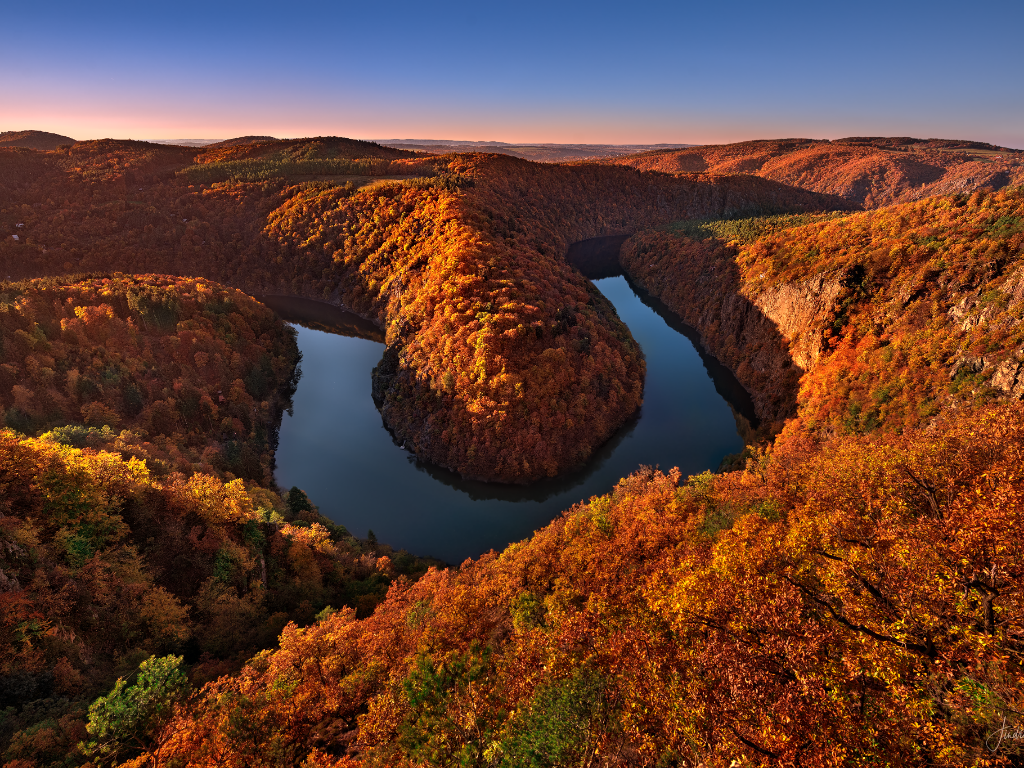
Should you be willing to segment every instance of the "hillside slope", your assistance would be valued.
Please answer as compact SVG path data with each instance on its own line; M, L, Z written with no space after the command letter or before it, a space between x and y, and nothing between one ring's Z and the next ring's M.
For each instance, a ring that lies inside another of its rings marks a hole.
M788 285L826 285L836 275L843 290L803 329L821 341L789 339L788 354L806 361L800 409L772 445L753 454L741 472L685 478L643 470L507 551L408 583L395 579L384 602L366 619L344 610L303 628L286 625L277 650L257 654L239 673L220 677L139 732L123 726L109 733L103 747L133 765L450 765L572 765L598 753L603 765L847 765L1009 765L1021 756L1019 743L991 744L1006 716L1024 706L1020 545L1024 409L992 401L1020 395L1014 388L1024 302L1014 288L1024 242L1024 197L1017 191L935 199L865 213L701 222L637 234L623 250L626 269L652 264L701 312L724 294L710 286L722 271L729 289L768 311L781 304L763 301ZM82 705L57 702L50 717L13 740L5 759L80 758L71 745L82 736ZM46 625L10 610L18 630L10 655L24 666L31 652L65 647L52 641L35 646ZM216 620L197 596L198 622L169 622L215 645L239 618ZM84 533L49 536L56 584ZM74 690L86 679L71 656L41 683ZM223 542L251 580L257 552L243 525L243 539ZM294 587L301 592L326 565L308 570L296 553ZM762 339L739 351L756 366ZM167 653L175 647L143 640L143 652ZM59 450L14 438L21 451ZM139 600L163 584L137 581ZM10 488L33 488L33 480L17 475ZM135 517L138 502L121 507L130 526ZM215 608L247 613L244 601ZM90 525L105 507L89 502ZM133 621L150 621L145 602ZM88 643L92 625L74 631ZM980 359L958 356L984 347Z
M317 766L526 765L779 765L844 766L1006 765L1022 748L1008 741L990 752L985 740L1023 700L1020 638L1024 629L1021 515L1024 411L1018 405L960 414L931 428L897 437L841 437L820 445L805 439L785 440L743 472L683 479L646 470L622 481L611 494L577 505L530 540L392 591L366 621L341 613L305 630L286 629L278 651L257 656L241 674L214 682L180 710L136 765L267 766L288 762Z
M226 473L271 485L277 426L297 381L295 369L299 356L292 331L267 308L241 292L204 281L153 276L98 275L89 277L0 284L0 405L8 426L31 435L72 423L110 432L80 436L80 448L90 436L95 445L116 443L119 449L149 461L153 470Z
M0 756L8 766L13 755L74 759L88 704L151 654L179 653L189 660L194 680L213 679L273 642L287 622L311 623L319 612L347 606L367 616L394 580L424 572L425 562L381 544L360 542L321 516L301 491L277 492L271 472L276 431L298 375L294 334L267 308L239 291L201 280L158 276L97 276L2 285L0 296L0 411L18 431L0 428Z
M1010 765L1022 755L1019 743L991 740L1023 700L1024 554L1012 529L1021 522L1024 409L1017 382L1024 342L1024 298L1017 289L1024 261L1024 191L1011 190L928 200L864 213L725 220L638 233L623 246L622 265L695 324L740 373L779 373L763 365L772 353L752 317L756 309L775 330L800 392L799 405L779 437L736 472L687 478L642 470L608 494L580 504L527 541L399 589L364 622L340 614L304 631L285 631L280 651L254 659L242 674L213 683L154 736L156 764L272 765L271 754L322 767L386 765L574 765L599 754L601 765ZM729 307L744 298L749 316L737 320Z
M984 187L995 189L1024 183L1024 151L1002 148L976 142L898 138L852 138L829 142L804 139L756 141L644 153L613 161L643 170L657 170L672 173L754 174L786 184L822 193L836 195L867 208L920 199L937 194L969 193Z
M330 605L350 607L365 616L383 599L390 582L423 572L420 562L404 553L359 542L319 515L298 490L283 496L237 479L229 482L201 473L156 477L143 461L109 452L63 446L53 434L30 440L0 429L0 702L0 756L6 761L56 749L56 759L83 759L74 744L83 737L86 706L150 655L177 653L189 658L195 681L215 678L271 644L289 620L305 624Z
M1024 756L1014 739L992 742L1024 707L1023 505L1024 391L1024 192L1018 189L943 196L856 213L850 203L753 176L671 175L592 163L552 166L475 153L435 158L373 155L374 148L331 139L214 150L102 141L52 153L0 150L0 268L22 276L106 268L176 271L205 277L97 275L1 285L5 414L37 437L0 431L0 693L0 743L10 768L91 765L517 766L572 765L1012 766ZM528 540L450 570L424 572L422 563L350 537L321 518L298 488L283 496L258 485L268 467L218 464L232 439L260 451L274 422L258 391L287 396L295 358L279 320L254 301L213 282L346 303L380 325L388 346L372 384L388 424L428 459L499 479L526 480L573 463L642 396L643 356L618 318L563 256L572 242L610 234L626 238L618 259L631 277L674 308L751 390L767 429L735 472L686 478L643 468L606 495L579 504ZM379 180L357 189L357 172Z
M225 140L207 145L209 147L224 147L264 142L274 142L279 140L274 137L266 136L246 136Z
M64 153L0 155L0 223L11 235L0 242L0 273L26 276L95 269L201 275L254 292L302 295L346 305L383 327L389 348L374 375L374 396L390 429L422 458L470 477L521 483L577 467L635 411L642 399L643 357L612 309L563 258L570 242L600 235L623 233L681 218L851 207L843 201L755 178L700 177L681 179L614 166L537 164L501 155L458 155L432 159L363 142L330 138L194 150L137 143L96 142L75 145ZM364 176L380 180L358 189L350 181Z
M716 236L695 226L640 233L623 245L620 261L631 278L699 329L710 351L729 366L752 393L762 418L776 423L798 414L809 428L834 432L906 428L926 424L937 412L964 407L998 397L1019 397L1024 389L1017 381L1024 344L1024 251L1024 190L1010 189L995 193L942 197L807 223L798 216L780 222L751 220L720 223ZM767 234L743 235L757 223L767 227Z
M383 145L433 154L470 153L468 152L505 154L537 162L560 162L597 159L620 156L663 147L666 145L611 145L589 144L531 144L519 145L500 142L472 141L416 140L377 140ZM674 147L678 147L687 145L668 145Z
M75 140L69 137L37 130L28 130L24 131L10 131L0 132L0 147L13 147L40 150L56 150L58 146L74 144Z

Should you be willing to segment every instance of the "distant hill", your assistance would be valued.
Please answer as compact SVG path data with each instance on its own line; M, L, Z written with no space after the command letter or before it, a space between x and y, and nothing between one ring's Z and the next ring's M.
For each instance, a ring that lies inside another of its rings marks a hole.
M552 143L530 144L512 144L494 141L474 141L411 139L394 139L390 140L375 140L381 145L409 150L439 154L470 152L482 152L508 155L537 162L556 162L613 158L653 150L676 149L694 146L685 144L614 145L608 144L556 144Z
M973 141L895 137L854 137L835 141L804 139L766 140L646 152L609 161L641 169L677 173L751 174L821 193L836 195L869 208L915 200L934 195L964 192L986 187L996 189L1024 183L1024 152Z
M36 130L27 130L23 131L14 131L0 132L0 147L17 147L41 150L53 150L62 145L75 143L75 139L62 135Z
M246 136L215 142L211 142L206 146L215 147L227 147L259 143L280 141L281 140L270 136Z
M350 158L377 158L382 159L417 158L416 152L382 146L377 143L339 137L315 137L283 140L266 137L251 136L229 140L205 147L197 157L197 162L205 164L259 158L281 160L304 160Z
M167 139L163 140L150 140L150 143L166 145L194 147L204 147L222 143L220 139Z

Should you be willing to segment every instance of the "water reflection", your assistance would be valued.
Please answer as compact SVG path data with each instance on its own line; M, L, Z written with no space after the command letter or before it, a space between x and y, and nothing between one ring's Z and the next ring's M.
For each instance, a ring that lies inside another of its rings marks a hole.
M255 298L272 309L286 322L314 330L355 338L365 339L385 343L384 332L374 323L351 312L328 303L299 297L270 294L254 294Z
M315 318L302 317L293 301L287 318L307 324L298 328L298 341L303 353L303 375L294 398L293 414L284 416L277 455L277 481L286 489L295 484L306 491L322 512L362 537L371 529L380 540L418 554L435 556L453 564L526 537L576 502L610 490L618 480L643 465L679 466L685 475L716 467L724 455L743 449L733 411L709 376L704 358L679 328L674 328L638 296L622 276L596 281L644 350L647 360L644 407L580 471L525 487L466 480L452 472L423 463L393 441L370 397L370 372L382 355L384 345L352 331L360 329L347 317L340 320L344 336L315 329L326 326L321 305Z
M629 437L639 423L642 412L642 407L604 444L594 454L591 460L584 466L555 478L544 479L525 486L466 479L452 471L420 460L413 455L409 455L409 461L418 470L426 473L435 480L468 495L470 499L477 501L496 500L517 502L522 501L545 501L557 496L563 496L574 489L583 485L594 474L600 473L622 442Z
M668 327L683 335L691 342L700 358L719 395L731 406L737 418L745 420L741 426L751 431L756 430L760 423L752 398L730 369L704 350L699 332L687 324L658 298L654 297L623 274L623 277L638 298L664 321Z

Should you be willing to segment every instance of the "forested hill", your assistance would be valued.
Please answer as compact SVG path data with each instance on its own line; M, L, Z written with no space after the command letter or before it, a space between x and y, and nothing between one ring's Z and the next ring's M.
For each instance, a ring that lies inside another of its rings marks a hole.
M9 768L129 766L502 766L1009 766L1021 762L1024 745L1005 736L1024 709L1024 480L1024 190L981 188L863 210L850 200L747 174L668 173L600 163L539 164L497 154L418 155L344 139L323 138L198 149L102 139L52 151L0 148L0 274L29 279L0 283L0 628L0 752ZM625 238L618 261L627 274L696 327L704 344L749 388L765 427L728 472L687 477L642 467L607 494L582 501L528 540L441 571L330 523L301 491L271 486L273 431L295 381L296 347L280 318L240 290L306 296L349 306L378 325L387 345L371 385L387 426L423 459L495 481L528 482L583 462L642 402L644 354L603 296L564 258L570 243L607 234ZM904 147L902 140L853 139L836 150L901 155L995 151L980 145Z
M266 136L245 136L216 142L206 145L208 147L224 147L265 142L275 142L279 140L274 137Z
M273 139L269 137L244 137L205 146L196 155L196 163L211 163L260 157L269 160L311 161L316 160L377 158L382 159L415 158L422 154L414 152L380 145L376 143L339 137L320 137L285 140Z
M35 130L27 130L23 131L10 131L0 132L0 147L16 147L40 150L56 150L59 146L73 144L75 140L66 136Z
M519 483L556 474L579 465L635 411L642 399L643 360L633 340L600 296L563 257L570 242L669 222L677 218L850 208L846 201L751 177L699 177L682 179L615 166L539 164L502 155L425 156L348 139L324 138L200 149L108 140L81 143L52 154L10 149L0 157L0 273L18 277L94 270L199 275L252 292L302 295L344 304L386 328L389 350L375 376L374 392L388 426L420 457L472 477Z
M984 187L996 189L1024 183L1024 151L1005 148L979 142L935 139L856 137L832 141L797 139L753 141L722 145L710 145L677 150L657 150L609 161L641 169L678 173L753 174L801 188L839 196L868 208L924 198L932 195L968 192Z
M0 290L0 406L8 426L30 436L76 424L66 439L78 447L116 445L119 451L146 460L153 471L164 474L174 471L230 474L270 486L277 425L294 387L298 354L292 334L270 310L242 292L202 280L150 275L93 275L3 284Z
M941 411L966 409L999 397L1019 398L1024 392L1024 376L1019 376L1024 345L1024 194L1017 188L991 193L939 197L848 215L762 217L716 222L686 222L637 234L622 245L621 263L631 278L673 309L701 333L710 351L732 369L753 395L763 421L782 420L799 414L804 429L832 434L883 429L896 431L928 424Z

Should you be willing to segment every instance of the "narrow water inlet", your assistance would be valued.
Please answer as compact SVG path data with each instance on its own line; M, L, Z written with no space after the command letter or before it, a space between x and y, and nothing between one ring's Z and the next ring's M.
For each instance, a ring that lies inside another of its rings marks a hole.
M619 258L621 246L631 235L627 234L621 234L586 239L570 244L566 254L566 260L586 277L593 280L617 276L623 274Z
M730 403L739 418L745 420L742 430L752 432L757 429L760 423L753 400L748 392L734 375L732 371L708 352L698 331L685 323L662 301L635 284L621 265L619 256L622 246L631 234L617 234L586 239L572 243L566 252L566 260L590 280L598 280L623 275L637 297L660 316L670 328L687 337L695 348L721 396Z
M350 311L329 303L295 296L272 294L253 294L255 298L276 312L285 322L302 324L310 328L340 335L366 339L383 343L385 339L384 332L374 323Z

